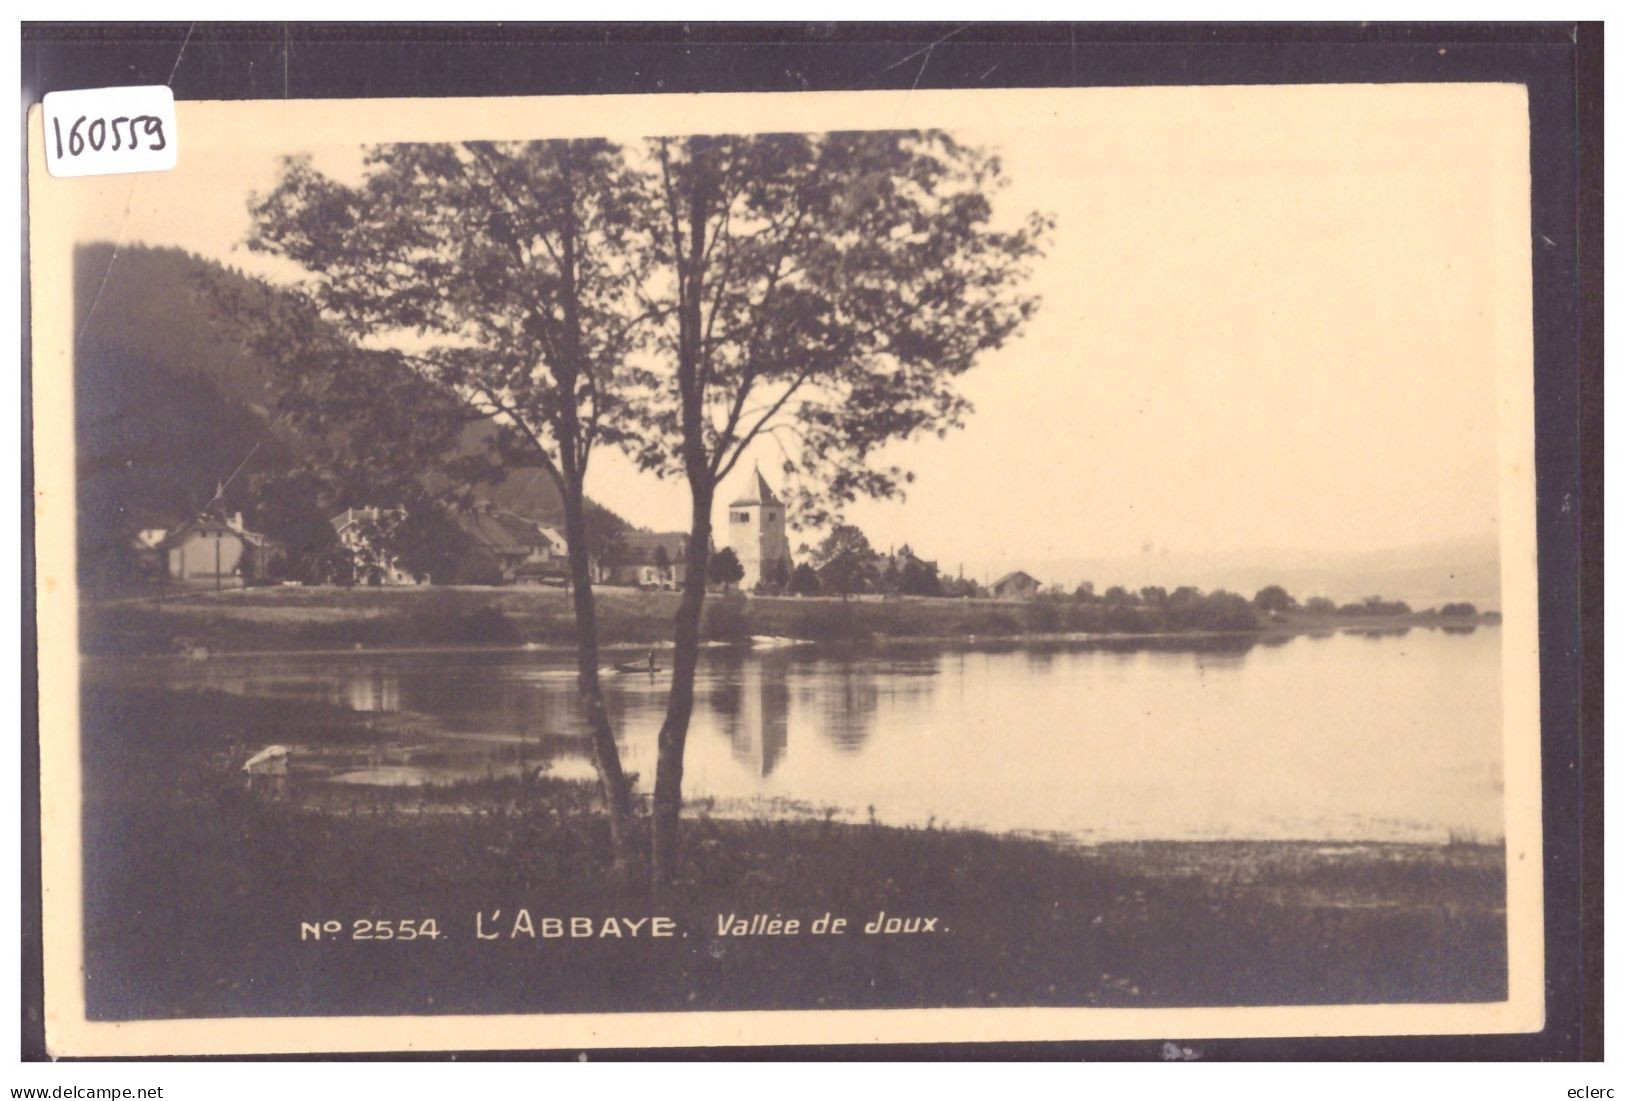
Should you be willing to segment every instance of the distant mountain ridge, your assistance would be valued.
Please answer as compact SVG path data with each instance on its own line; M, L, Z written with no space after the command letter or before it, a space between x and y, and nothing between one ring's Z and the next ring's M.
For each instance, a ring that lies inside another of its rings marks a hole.
M95 243L79 246L75 258L75 386L81 558L95 558L137 528L176 522L208 503L221 482L285 470L316 442L276 417L280 381L274 366L258 355L219 316L201 285L203 275L225 281L248 294L278 293L226 267L177 249ZM519 467L479 492L497 506L543 521L558 522L563 514L556 488L538 467ZM495 428L488 422L473 422L464 434L464 452L481 448ZM324 501L334 509L376 501ZM249 520L263 525L275 518L254 518L251 504Z

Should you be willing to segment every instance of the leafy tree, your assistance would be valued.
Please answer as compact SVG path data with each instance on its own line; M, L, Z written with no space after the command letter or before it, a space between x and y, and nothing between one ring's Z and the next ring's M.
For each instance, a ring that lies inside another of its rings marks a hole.
M1156 607L1166 603L1168 596L1167 590L1161 586L1146 586L1139 589L1139 598L1144 605L1151 607Z
M1079 583L1073 594L1074 599L1081 603L1092 603L1096 598L1094 582L1085 580Z
M468 559L478 556L472 542L450 513L449 509L438 502L427 502L407 512L392 533L391 546L397 565L419 579L425 578L441 583L472 580L478 564Z
M723 548L712 558L709 568L709 579L714 584L728 588L738 584L744 578L744 568L732 548Z
M1439 615L1454 617L1469 617L1477 615L1477 610L1475 605L1469 602L1445 603L1439 610Z
M1344 614L1395 615L1402 615L1411 613L1411 607L1404 601L1386 601L1379 595L1367 596L1361 604L1346 605L1341 610Z
M272 474L255 471L246 472L239 480L245 491L249 512L254 518L254 530L266 532L278 540L287 550L290 557L290 569L299 572L299 564L305 562L332 541L334 533L329 520L331 513L319 506L330 490L330 483L315 471L298 468Z
M135 545L136 532L132 530L115 530L111 537L103 536L81 548L79 570L81 583L89 590L116 591L159 576L162 562L157 551L139 552Z
M304 559L303 571L307 581L317 584L336 584L348 587L356 583L354 560L349 550L334 537L327 543Z
M1321 615L1335 614L1338 610L1335 602L1323 596L1316 596L1307 600L1304 605L1304 610L1312 614Z
M878 461L886 443L957 428L971 408L954 380L1019 330L1038 302L1016 291L1050 224L1036 214L1008 229L993 228L991 195L1002 182L1000 161L941 132L881 131L659 138L648 146L655 168L645 228L660 273L645 286L646 301L662 320L661 340L641 407L645 429L633 451L645 468L684 477L692 499L689 561L697 566L677 614L672 691L659 735L652 838L654 886L660 890L673 873L686 737L692 708L715 490L759 438L772 437L782 450L794 508L802 523L821 525L858 496L894 497L912 476Z
M1134 597L1124 586L1110 586L1103 595L1103 603L1114 606L1125 606L1134 603Z
M813 560L824 591L847 596L872 589L879 581L877 557L871 545L860 529L853 525L836 525L813 552Z
M898 579L898 591L907 595L935 597L943 595L943 586L936 566L909 555L905 560Z
M656 569L658 579L663 582L669 579L671 574L671 561L669 553L663 544L657 544L653 554L653 562Z
M1409 614L1412 609L1403 601L1386 601L1379 595L1373 595L1365 598L1362 602L1345 604L1338 608L1338 614L1346 616L1374 615L1387 616Z
M585 514L590 560L606 571L620 564L624 558L624 536L632 528L629 523L613 511L592 501L586 501Z
M291 580L298 580L294 572L297 565L296 561L286 550L282 549L270 553L267 558L263 576L266 581L278 583Z
M1252 630L1258 625L1253 605L1239 594L1218 590L1202 598L1196 619L1188 625L1211 630Z
M813 569L810 563L803 562L796 565L789 582L788 591L793 595L816 595L821 592L821 583L817 571Z
M457 439L471 418L493 423L493 460L538 464L557 485L563 504L578 640L578 682L618 860L627 857L630 795L599 686L596 624L583 479L596 446L625 442L622 392L647 314L637 298L649 250L636 247L643 187L621 149L603 140L387 145L368 150L364 178L354 185L325 177L304 158L286 159L273 190L253 200L250 247L292 260L308 275L298 298L262 314L259 344L305 384L293 389L287 411L304 422L368 436L380 455L395 457L405 444ZM362 343L415 349L363 352Z
M790 575L790 565L788 559L776 558L767 560L764 564L761 578L756 587L757 593L774 594L783 592L789 581Z
M1297 608L1297 602L1281 585L1270 585L1258 591L1253 599L1254 606L1263 612L1288 612Z

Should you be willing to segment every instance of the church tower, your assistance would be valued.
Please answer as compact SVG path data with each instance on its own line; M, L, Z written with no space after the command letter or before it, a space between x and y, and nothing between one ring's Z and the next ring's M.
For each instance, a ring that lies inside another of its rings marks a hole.
M749 592L765 577L772 581L778 568L777 580L787 582L791 566L791 556L786 527L786 509L756 468L745 493L728 505L729 544L745 570L741 588Z

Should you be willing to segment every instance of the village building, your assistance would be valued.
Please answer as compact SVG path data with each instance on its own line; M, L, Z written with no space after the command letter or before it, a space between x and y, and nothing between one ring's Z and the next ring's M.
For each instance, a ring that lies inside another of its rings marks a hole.
M187 521L166 534L156 546L165 577L178 581L243 584L267 578L274 561L284 553L280 545L261 534L247 531L240 512L228 518L205 514Z
M789 579L792 563L786 525L786 509L758 470L754 469L746 492L728 505L729 545L737 556L744 572L740 585L747 592L764 580L784 582Z
M939 572L938 562L924 559L915 554L909 544L905 544L888 554L877 556L877 567L883 575L889 572L900 575L911 565L934 574Z
M1041 587L1041 583L1026 572L1018 570L1001 577L990 586L990 593L993 598L1004 600L1031 600L1036 597Z
M871 594L879 591L880 573L877 563L881 560L880 556L873 556L862 562L858 568L852 568L847 562L833 561L813 567L818 578L821 591L827 594L843 594L850 595Z
M128 560L133 564L135 577L143 581L155 581L164 576L168 567L167 556L162 546L169 533L169 529L162 527L149 527L140 529L126 539L124 549L128 554Z
M511 580L515 584L542 585L569 587L570 577L568 544L564 534L559 528L536 522L528 522L532 524L540 542L535 546L527 560L514 569Z
M139 553L156 553L158 549L169 533L167 529L159 527L140 529L131 539L131 548Z
M627 531L621 537L613 560L603 565L602 578L609 584L654 588L674 589L682 586L687 574L687 553L688 533L679 531L662 533Z
M569 581L567 541L558 529L504 510L482 507L457 512L455 522L475 555L486 559L491 581L498 583L563 585Z
M401 566L396 557L375 544L383 534L401 523L406 517L405 510L373 507L347 509L330 520L340 543L350 553L353 563L353 583L393 586L414 585L426 582L429 578L416 576Z
M918 556L907 543L886 554L876 556L877 584L882 591L892 595L942 596L942 583L938 563Z

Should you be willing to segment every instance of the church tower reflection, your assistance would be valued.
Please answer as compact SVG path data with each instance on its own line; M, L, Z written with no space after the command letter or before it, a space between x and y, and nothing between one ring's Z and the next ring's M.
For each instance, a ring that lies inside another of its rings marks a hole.
M823 717L821 731L842 752L857 752L872 734L880 699L880 688L872 667L857 662L844 661L830 664L821 692Z
M732 668L711 694L711 704L719 720L719 728L729 739L733 757L764 779L770 775L787 753L789 721L790 689L783 663L746 660Z
M344 686L345 701L353 712L395 712L401 710L400 685L399 677L391 673L379 672L367 672L348 679Z

